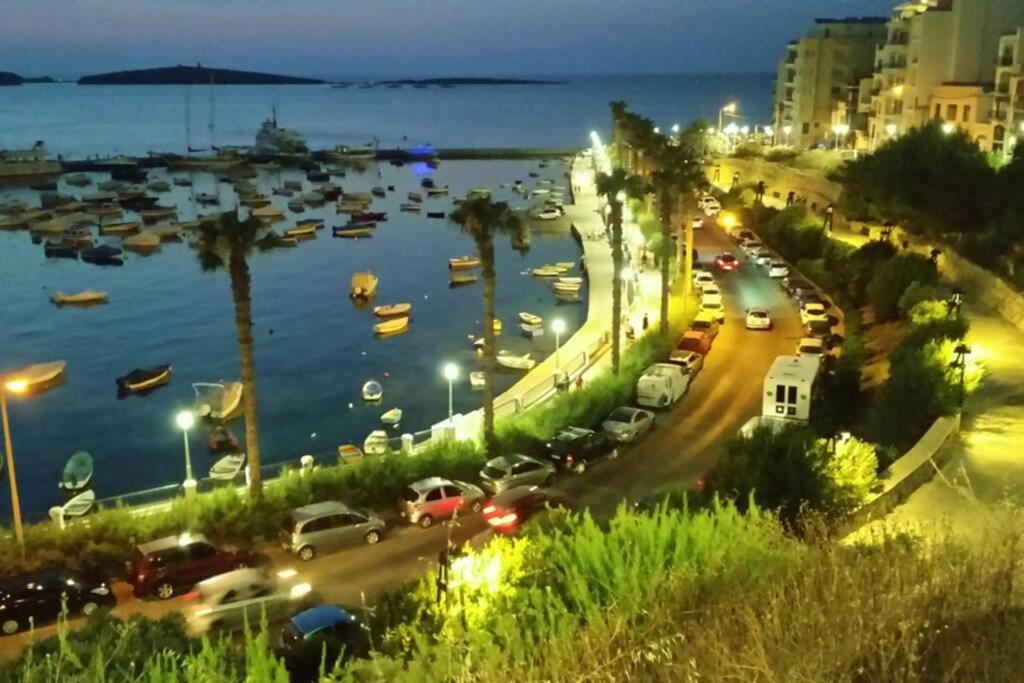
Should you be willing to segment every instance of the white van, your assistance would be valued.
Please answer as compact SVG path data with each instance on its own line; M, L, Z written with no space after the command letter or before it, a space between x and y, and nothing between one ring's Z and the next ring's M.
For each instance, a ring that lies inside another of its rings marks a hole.
M681 366L669 363L655 363L646 369L637 382L637 402L640 406L658 408L669 407L685 394L688 388L689 376Z

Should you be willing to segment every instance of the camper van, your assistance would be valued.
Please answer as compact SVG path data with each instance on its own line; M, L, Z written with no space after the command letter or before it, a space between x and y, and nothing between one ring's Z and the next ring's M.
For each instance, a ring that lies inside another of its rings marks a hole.
M689 376L681 366L669 363L655 363L646 369L637 382L637 403L643 407L663 408L672 405L688 390Z
M778 356L764 380L764 388L762 418L779 418L806 422L809 418L811 404L814 398L817 386L817 380L821 367L819 358L805 355Z

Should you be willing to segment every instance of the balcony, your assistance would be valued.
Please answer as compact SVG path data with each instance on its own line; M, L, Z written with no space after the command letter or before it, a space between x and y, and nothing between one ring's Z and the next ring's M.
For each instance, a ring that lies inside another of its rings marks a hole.
M909 34L898 33L890 36L886 44L887 45L901 46L905 46L909 44Z
M1014 64L1013 53L1008 53L1003 55L995 60L995 64L998 66L1011 66Z

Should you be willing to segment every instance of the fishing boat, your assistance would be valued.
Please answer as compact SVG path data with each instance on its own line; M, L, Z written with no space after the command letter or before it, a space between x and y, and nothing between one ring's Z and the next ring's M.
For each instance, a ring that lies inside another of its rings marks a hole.
M211 468L209 472L209 478L218 481L232 481L241 473L246 461L246 455L243 453L232 453L224 456L216 461Z
M150 223L165 219L173 219L177 217L177 210L175 207L159 206L154 206L153 208L143 210L139 212L143 222Z
M491 192L491 189L487 187L476 187L478 188L473 188L468 192L469 196L483 197L490 196Z
M575 283L567 283L558 281L560 282L554 282L552 286L555 292L560 293L578 293L581 288L581 284Z
M382 222L387 220L387 212L359 211L351 214L351 221L361 221Z
M445 186L438 186L427 188L426 192L428 196L438 196L447 195L449 192L449 188L446 184Z
M389 335L404 331L408 328L409 320L407 316L392 318L373 325L375 333L379 335Z
M497 360L498 364L509 369L524 370L531 370L538 362L530 358L530 353L522 355L517 355L505 353L497 355Z
M91 510L95 503L96 495L93 490L85 490L68 500L61 508L63 517L66 518L74 518L83 516Z
M478 275L468 274L452 273L450 277L450 284L452 287L471 284L477 281Z
M85 262L95 265L123 265L122 250L119 248L104 244L100 244L92 247L87 247L81 251L81 259Z
M537 326L542 325L543 321L543 317L527 312L520 312L519 317L522 323L529 325Z
M531 270L531 274L536 277L551 278L560 277L562 270L548 267L539 267Z
M239 407L243 392L243 385L239 382L220 382L216 383L192 383L196 398L192 412L201 417L207 417L220 420L225 419Z
M353 228L336 226L332 230L333 237L352 239L357 239L368 238L372 236L372 231L367 228L357 227Z
M51 239L44 242L44 253L47 258L68 258L77 259L79 246L75 241L63 238L55 240Z
M60 378L64 371L66 365L66 361L54 361L45 363L35 364L23 369L18 375L16 379L19 381L24 381L26 390L30 391L34 389L50 385Z
M316 230L316 224L303 224L284 230L284 237L299 238L305 238L315 236Z
M363 452L367 455L385 455L390 451L389 438L386 432L382 430L373 430L364 441Z
M161 193L170 191L171 186L168 182L161 180L155 180L150 182L146 186L146 188L151 191Z
M382 198L386 196L386 192L384 188L380 186L374 186L371 191L372 195Z
M416 203L403 203L399 206L401 211L406 212L419 213L421 210L421 205Z
M65 183L69 185L81 187L86 186L92 183L92 179L86 173L76 173L68 175L65 179Z
M99 231L100 235L119 235L132 234L138 231L141 226L141 222L137 221L128 221L109 224L100 226Z
M449 259L449 270L469 269L479 267L481 262L478 257L466 255L468 256L457 257Z
M71 456L64 467L60 483L58 484L59 488L71 492L79 491L87 487L92 479L94 467L91 455L85 451L78 451Z
M138 368L121 377L117 378L116 382L119 394L126 395L131 393L147 391L169 383L172 371L172 365L167 364L148 368Z
M288 202L287 206L290 211L297 213L303 212L305 209L305 203L300 199L293 199Z
M350 297L354 299L359 298L369 298L375 295L378 282L378 278L370 272L358 272L353 275L351 279L350 292Z
M295 225L300 226L313 225L316 229L320 229L323 227L324 219L322 218L304 218L297 221Z
M282 218L284 213L281 208L271 205L266 205L253 209L250 213L251 216L262 220L269 220Z
M50 297L50 301L59 306L70 305L77 305L84 306L108 302L108 296L107 292L90 290L86 290L73 294L66 294L57 289Z
M389 410L382 414L380 419L382 424L389 426L396 426L401 420L403 413L401 409L396 407Z
M469 374L471 387L474 389L480 389L484 387L485 383L485 372L481 371L474 371Z
M443 219L446 217L446 213L443 210L438 212L427 212L426 217L434 219Z
M127 236L122 240L122 244L125 249L146 253L156 251L160 249L162 240L160 235L156 232L152 230L144 230L136 234Z
M364 455L362 450L353 444L343 444L338 446L338 452L339 458L343 464L353 464L362 461Z
M397 304L378 306L374 307L374 314L379 317L389 317L403 315L407 315L411 309L411 303L399 303Z
M422 196L418 193L413 192L409 192L407 196L408 200L411 202L421 203L423 200Z
M383 389L380 383L375 380L369 380L362 386L362 394L363 400L371 402L381 400L383 395Z

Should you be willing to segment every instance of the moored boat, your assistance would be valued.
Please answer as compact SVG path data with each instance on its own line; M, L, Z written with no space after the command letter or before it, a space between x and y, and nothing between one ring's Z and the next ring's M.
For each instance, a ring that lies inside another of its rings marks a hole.
M446 185L444 186L437 186L431 187L426 190L428 196L438 196L447 195L449 191L449 187Z
M232 481L241 473L246 461L246 455L243 453L232 453L224 456L215 462L209 472L209 478L218 481Z
M62 361L56 361L32 365L20 371L14 380L25 383L25 389L30 391L36 388L47 386L59 379L63 373L67 362Z
M380 419L383 424L389 426L396 426L401 420L403 413L401 409L396 407L389 410L382 414Z
M434 219L443 219L446 217L446 213L442 211L437 212L427 212L427 217Z
M460 273L452 273L450 277L450 285L453 287L470 284L475 282L479 279L477 275Z
M419 213L421 210L421 205L416 203L402 203L400 206L400 210L404 212Z
M81 252L81 259L85 262L95 265L123 265L122 250L119 248L104 244L100 244L92 247L86 247Z
M411 309L411 303L399 303L397 304L378 306L374 307L374 314L379 317L389 317L401 315L407 315Z
M305 211L305 203L300 199L293 199L288 202L287 206L290 211L298 213Z
M116 383L120 394L125 395L130 393L147 391L169 383L172 371L172 365L167 364L148 368L138 368L121 377L117 378Z
M371 272L356 272L351 278L350 293L350 298L370 298L375 294L378 283L378 278Z
M192 383L196 398L193 408L193 412L200 417L209 417L215 419L224 419L231 415L240 405L244 386L239 382L220 382L216 383Z
M386 335L393 334L404 331L408 328L409 320L408 316L401 316L373 324L374 332L379 335Z
M141 252L150 252L160 250L162 239L159 233L152 230L144 230L136 234L127 236L122 240L122 244L125 249Z
M100 226L99 231L101 235L118 235L137 233L141 226L141 222L137 221L129 221L103 225Z
M533 276L545 278L552 278L559 277L562 272L560 269L545 267L531 269L531 273Z
M520 320L525 324L535 326L542 325L543 321L543 317L527 312L520 312L519 315Z
M380 186L376 186L372 188L371 193L375 196L382 198L386 196L386 192L384 188Z
M55 240L47 240L44 244L44 254L49 258L66 258L77 259L78 255L79 245L73 240L63 238Z
M316 230L316 224L305 224L303 225L298 225L292 228L286 229L284 232L285 237L304 238L315 236Z
M366 455L384 455L389 452L390 448L389 443L389 439L386 432L382 430L375 430L364 440L363 451Z
M73 294L66 294L57 289L50 297L51 301L58 306L71 305L77 305L84 306L102 303L108 302L108 296L107 292L90 290L86 290Z
M76 492L86 488L92 480L94 468L92 456L87 451L78 451L69 458L63 470L61 480L58 486L65 491Z
M466 256L450 258L449 261L449 270L469 269L479 267L481 262L477 256Z
M271 205L265 205L254 209L250 213L251 216L259 219L266 220L282 218L284 213L281 208Z
M175 207L163 206L155 206L150 209L145 209L139 212L140 216L144 222L149 223L164 219L172 219L177 217L177 210Z
M369 228L354 227L356 228L340 227L337 226L332 229L332 233L334 237L350 239L360 239L372 237L372 232Z
M530 358L530 354L517 355L506 353L504 354L498 354L497 359L498 364L509 369L524 370L531 370L538 362Z
M413 192L409 192L407 197L410 202L421 203L423 200L422 196L418 193Z
M483 388L485 384L485 373L482 371L474 371L470 373L470 384L472 388L476 389Z
M380 383L375 380L370 380L363 384L361 392L364 401L372 402L381 400L383 395L383 389Z
M91 510L95 503L96 496L95 491L91 490L85 490L70 499L61 507L63 518L73 518L80 517L86 514Z

